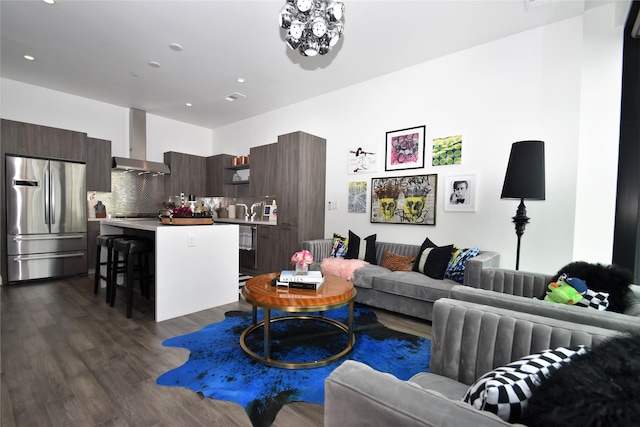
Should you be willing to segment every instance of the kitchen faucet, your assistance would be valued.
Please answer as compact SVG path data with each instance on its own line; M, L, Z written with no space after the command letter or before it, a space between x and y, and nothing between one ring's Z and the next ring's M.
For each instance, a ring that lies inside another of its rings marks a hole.
M252 204L250 209L251 213L251 221L254 221L256 216L258 212L254 212L254 208L256 207L259 208L263 205L262 204L261 202L257 203L254 203Z
M235 205L238 206L242 206L244 207L245 217L245 221L248 221L249 219L249 215L248 211L249 209L247 205L242 203L239 203Z

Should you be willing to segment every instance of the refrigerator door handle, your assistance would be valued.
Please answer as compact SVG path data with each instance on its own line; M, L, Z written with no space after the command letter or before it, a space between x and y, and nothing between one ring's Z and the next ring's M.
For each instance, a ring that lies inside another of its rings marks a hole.
M23 255L14 257L13 260L14 262L18 262L34 260L51 259L67 258L76 257L81 257L86 254L83 252L75 252L73 253L47 254L31 255Z
M15 242L26 241L49 240L56 240L77 239L81 239L85 236L81 234L75 235L50 235L28 236L16 236L11 239Z
M50 184L49 167L48 162L46 168L45 166L44 177L44 214L45 224L50 225L50 216L51 212L50 207Z

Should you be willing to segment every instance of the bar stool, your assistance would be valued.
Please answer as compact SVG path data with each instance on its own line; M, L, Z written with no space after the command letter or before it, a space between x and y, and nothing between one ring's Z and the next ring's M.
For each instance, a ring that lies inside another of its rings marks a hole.
M112 283L112 273L113 251L113 241L118 238L129 237L121 234L119 235L101 235L97 236L96 241L97 248L96 253L96 257L94 281L94 294L98 294L100 287L100 279L105 280L106 284L106 293L105 302L110 303L110 291ZM101 261L101 249L104 247L107 251L107 261ZM106 266L106 274L102 275L102 266ZM124 266L124 262L120 262L117 268L121 268Z
M125 290L127 302L127 318L132 317L133 295L134 281L138 280L140 283L141 294L150 300L150 281L154 275L150 268L150 256L154 250L154 242L150 239L139 237L129 237L127 238L116 238L113 242L113 250L114 262L112 262L112 272L113 284L110 290L110 304L113 308L115 302L116 290L120 288ZM118 262L120 254L123 256L125 276L123 284L117 284Z

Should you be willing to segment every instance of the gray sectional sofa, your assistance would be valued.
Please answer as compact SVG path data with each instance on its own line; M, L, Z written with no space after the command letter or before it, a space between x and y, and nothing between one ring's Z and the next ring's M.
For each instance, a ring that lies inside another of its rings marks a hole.
M376 241L376 255L377 265L370 264L356 270L352 281L357 290L356 302L383 309L427 320L432 320L433 314L433 305L438 299L448 297L451 290L458 282L448 279L434 279L418 272L392 271L380 266L385 250L403 256L416 256L420 249L419 245L400 244ZM499 267L499 253L482 250L478 255L467 261L464 276L464 283L477 283L481 277L481 272L485 267ZM302 242L302 248L310 251L317 262L330 256L332 248L332 239L319 239Z
M353 361L344 361L325 381L324 425L328 427L341 426L415 426L444 427L513 426L489 412L478 410L460 400L470 385L486 372L537 351L560 346L586 345L594 347L609 337L621 334L616 330L576 323L463 301L442 298L434 303L432 349L429 373L419 373L408 381L402 381L389 374L376 371L364 364Z

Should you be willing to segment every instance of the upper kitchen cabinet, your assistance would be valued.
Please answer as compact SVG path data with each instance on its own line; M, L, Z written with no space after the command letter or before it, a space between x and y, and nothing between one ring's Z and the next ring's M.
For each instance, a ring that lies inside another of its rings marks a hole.
M1 126L3 152L9 154L84 162L86 161L86 151L85 146L86 134L79 132L20 122L12 121L3 119Z
M86 163L87 167L86 184L87 191L111 192L111 174L112 166L111 141L88 137L86 139L86 153L87 159Z
M226 167L231 164L231 160L234 156L226 154L221 154L219 155L211 156L206 159L206 166L207 170L206 177L206 195L218 197L227 196L227 192L225 184L227 180L227 171Z
M277 163L278 159L277 143L264 145L250 148L250 166L252 179L250 179L250 194L257 197L270 196L276 196Z
M164 155L164 163L170 166L170 174L164 176L165 190L165 195L172 196L178 195L183 192L185 195L192 194L201 197L207 195L207 160L205 157L175 152L166 152Z

